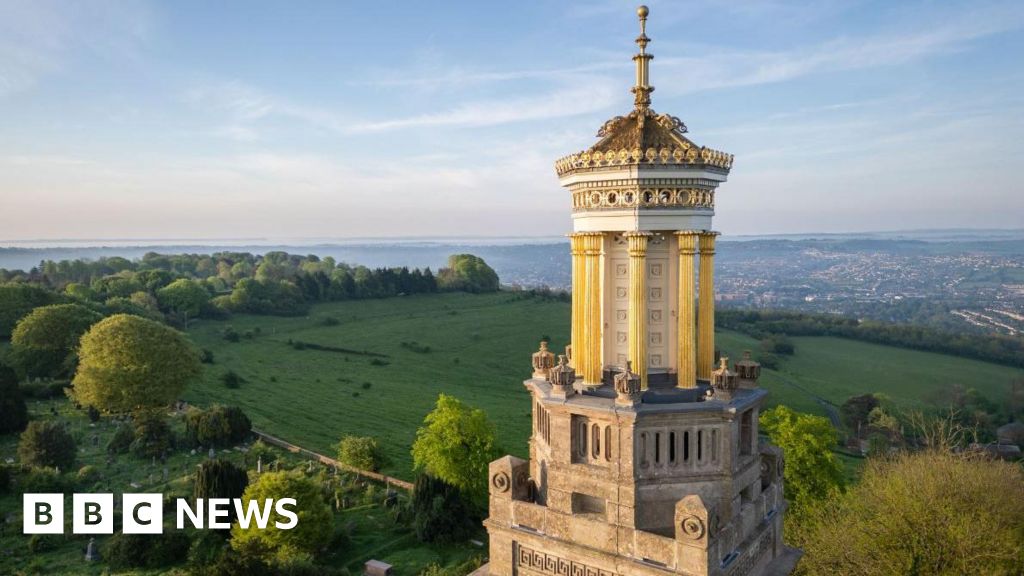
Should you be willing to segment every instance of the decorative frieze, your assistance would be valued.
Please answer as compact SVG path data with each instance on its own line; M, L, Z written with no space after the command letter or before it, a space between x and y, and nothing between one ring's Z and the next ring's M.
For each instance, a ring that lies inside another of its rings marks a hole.
M553 576L617 576L614 572L597 568L577 561L567 559L545 552L537 550L515 543L515 559L516 567L528 570L538 574Z
M650 187L629 186L605 189L583 189L572 191L573 211L606 210L627 209L632 208L655 209L661 208L668 209L675 208L712 209L714 205L714 190L709 188L685 187Z
M689 146L685 144L677 147L608 150L604 151L585 151L563 157L555 162L556 173L560 176L573 171L583 169L635 165L701 165L730 170L733 164L734 155L704 147Z

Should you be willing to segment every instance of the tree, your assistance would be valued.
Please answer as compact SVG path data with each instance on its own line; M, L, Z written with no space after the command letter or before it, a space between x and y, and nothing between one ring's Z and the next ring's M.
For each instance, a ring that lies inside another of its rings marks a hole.
M297 504L290 509L299 517L297 523L292 529L278 529L275 522L289 523L289 519L278 514L276 510L272 512L266 529L258 529L250 524L250 529L243 529L237 522L232 528L231 547L237 551L245 550L249 545L260 545L268 554L278 560L285 560L307 554L314 554L327 545L332 535L333 517L330 508L325 502L319 485L296 471L264 473L244 491L243 510L253 501L253 505L262 505L264 501L271 498L276 502L283 498L294 498Z
M494 292L500 289L498 274L481 258L470 254L457 254L450 256L446 267L439 270L437 280L439 288L450 291L461 290L473 293Z
M28 413L26 404L18 384L18 378L14 371L6 365L0 364L0 434L23 431L28 423Z
M140 407L159 407L167 405L178 398L187 385L201 373L199 353L182 333L154 321L130 315L119 314L107 318L94 325L81 339L80 362L74 380L74 394L78 402L106 412L128 412Z
M384 455L376 439L371 437L360 437L348 435L342 438L339 444L338 459L342 463L357 469L373 471L377 472L384 463Z
M76 357L75 352L81 337L91 326L101 319L101 315L86 307L78 304L56 304L36 308L20 320L12 332L11 345L11 358L22 373L31 376L63 376L73 372Z
M251 432L251 421L239 407L215 405L205 410L192 410L185 417L186 431L186 436L188 443L194 446L210 446L223 447L238 443L245 439Z
M20 438L18 446L18 455L22 464L30 466L53 467L66 471L72 469L76 456L77 448L74 440L62 424L52 421L37 421L30 422Z
M869 460L858 483L847 492L803 516L796 530L786 533L792 542L804 549L805 554L797 568L800 574L841 574L853 576L868 576L896 574L932 575L963 574L1007 575L1024 573L1024 497L1024 471L1019 465L941 449L930 449L916 453L903 453L895 457Z
M826 418L796 412L785 406L779 406L760 414L760 427L770 438L772 442L783 450L785 458L784 478L785 496L793 506L795 512L799 512L843 489L844 480L841 467L831 450L837 441L837 433Z
M412 506L416 535L421 541L446 543L462 541L470 535L474 527L473 516L457 488L441 479L422 473L417 479L414 488Z
M18 321L36 307L51 304L61 300L57 295L41 287L22 283L5 283L0 285L0 338L10 337L12 330Z
M182 319L186 325L189 318L197 317L210 298L209 292L205 289L201 283L185 278L181 278L160 289L156 293L159 304L164 309L172 312Z
M487 493L488 464L499 455L495 443L495 428L481 409L472 409L454 397L441 394L434 410L425 417L424 424L418 431L412 450L415 468L448 482L480 503L486 499Z
M204 461L199 465L196 475L193 490L193 499L227 498L231 499L242 498L249 483L247 471L225 460L214 459ZM236 518L233 506L229 517L232 521Z
M854 396L847 399L840 408L840 416L843 423L851 433L858 434L867 425L869 414L880 405L879 401L873 394L865 394L858 396Z

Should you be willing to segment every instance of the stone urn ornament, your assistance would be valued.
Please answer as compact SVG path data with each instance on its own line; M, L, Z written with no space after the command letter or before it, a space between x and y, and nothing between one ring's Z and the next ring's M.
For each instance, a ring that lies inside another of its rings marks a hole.
M545 340L541 340L539 346L539 350L532 354L533 377L538 378L547 379L550 371L554 366L554 354L548 350L548 342Z

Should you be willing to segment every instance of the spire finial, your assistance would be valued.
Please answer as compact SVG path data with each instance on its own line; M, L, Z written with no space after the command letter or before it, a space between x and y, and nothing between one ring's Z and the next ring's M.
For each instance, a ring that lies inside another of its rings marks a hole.
M650 40L646 34L646 23L649 12L648 6L640 5L637 10L640 26L640 34L635 41L641 50L632 58L636 63L636 84L631 90L635 96L635 109L646 111L650 105L650 94L654 89L649 83L649 61L653 59L653 55L646 53L646 47Z

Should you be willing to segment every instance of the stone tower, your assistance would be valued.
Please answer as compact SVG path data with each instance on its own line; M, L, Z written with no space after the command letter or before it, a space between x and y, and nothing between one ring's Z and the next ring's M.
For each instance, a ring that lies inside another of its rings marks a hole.
M556 161L557 176L572 195L572 342L556 366L545 346L533 358L534 376L523 383L532 396L533 431L528 462L510 455L491 463L489 473L490 575L610 576L787 574L799 554L783 546L782 451L759 440L758 413L768 393L756 386L760 367L747 356L730 370L726 357L715 368L713 266L715 233L711 230L715 193L732 166L733 156L693 144L679 118L651 110L646 6L640 10L634 110L604 123L592 148Z

